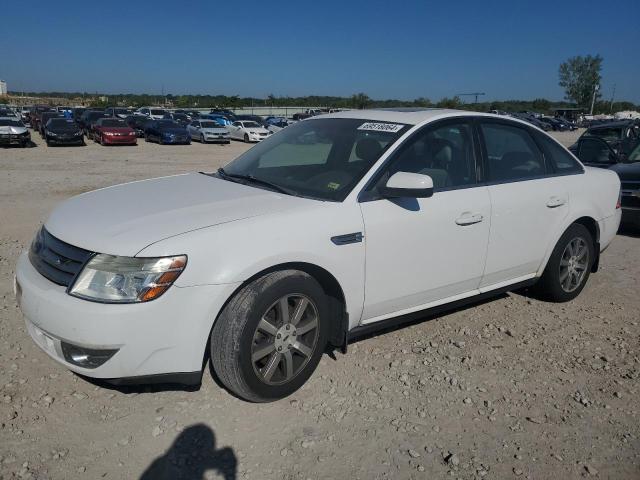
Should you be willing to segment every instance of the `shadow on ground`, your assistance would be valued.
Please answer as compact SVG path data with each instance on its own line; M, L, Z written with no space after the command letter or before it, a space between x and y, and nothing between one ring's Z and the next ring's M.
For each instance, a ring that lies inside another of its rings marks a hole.
M171 446L164 454L153 461L142 474L139 480L205 480L205 473L212 471L226 480L235 480L237 476L237 458L232 448L228 447L217 449L215 435L212 429L203 424L195 424L184 429L177 437Z

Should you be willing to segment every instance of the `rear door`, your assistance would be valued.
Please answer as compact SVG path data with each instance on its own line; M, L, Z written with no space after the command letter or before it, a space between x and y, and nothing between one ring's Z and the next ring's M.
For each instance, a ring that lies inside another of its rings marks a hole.
M481 287L497 287L525 280L534 277L545 256L550 243L554 241L569 211L569 200L562 176L555 176L551 165L547 162L530 129L518 123L491 119L480 119L477 124L482 144L485 174L492 207L491 224L486 264Z

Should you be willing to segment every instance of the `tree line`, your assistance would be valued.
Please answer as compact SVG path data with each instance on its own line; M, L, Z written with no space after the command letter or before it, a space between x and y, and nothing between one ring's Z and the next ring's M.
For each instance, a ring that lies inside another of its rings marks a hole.
M421 97L412 100L390 99L374 99L363 93L358 93L348 97L314 95L295 97L283 97L271 95L266 98L217 95L182 95L116 94L106 95L81 92L20 92L21 96L59 98L89 106L106 106L118 105L136 107L169 104L176 108L195 108L202 109L220 107L233 109L252 107L285 107L306 106L350 109L403 107L414 108L450 108L485 112L496 110L511 112L526 111L534 111L542 113L552 113L554 109L575 107L579 104L574 101L553 101L542 98L531 100L512 100L471 103L465 102L459 97L446 97L436 101ZM595 102L594 113L607 113L625 110L640 110L640 105L625 101L610 102L601 100ZM589 105L579 105L587 111ZM99 100L101 96L106 97L106 101ZM17 92L9 93L18 96Z

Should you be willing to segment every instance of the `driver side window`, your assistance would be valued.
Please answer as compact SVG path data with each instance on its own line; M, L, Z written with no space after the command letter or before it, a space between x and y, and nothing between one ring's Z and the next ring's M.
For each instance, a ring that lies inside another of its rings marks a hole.
M394 155L381 178L376 183L376 189L384 185L391 176L398 172L418 173L428 175L432 178L435 192L476 184L476 162L474 153L472 128L470 123L459 121L454 123L449 122L444 125L426 128L414 134Z

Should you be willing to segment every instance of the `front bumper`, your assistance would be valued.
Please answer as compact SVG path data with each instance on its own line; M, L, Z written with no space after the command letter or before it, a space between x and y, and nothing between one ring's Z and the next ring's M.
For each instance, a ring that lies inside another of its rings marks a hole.
M239 284L210 285L180 288L174 285L158 299L143 304L106 304L87 301L67 295L65 287L54 284L42 276L31 264L25 252L19 258L16 270L16 298L25 317L27 329L37 345L52 358L74 372L90 377L101 379L127 379L131 383L131 377L145 377L157 375L201 371L203 358L212 324L223 305ZM82 368L65 360L62 350L62 342L93 350L118 350L109 360L95 368Z
M30 135L6 135L2 134L0 137L0 145L22 145L30 142Z
M102 137L105 144L112 145L133 145L137 144L137 135L117 136L113 136L103 135Z
M164 144L186 144L190 142L191 141L190 137L175 137L163 136L162 139Z
M56 136L58 137L47 136L46 139L51 143L59 145L71 145L82 144L84 140L83 139L83 135L77 135L79 136L67 137L62 137Z

